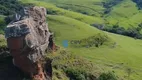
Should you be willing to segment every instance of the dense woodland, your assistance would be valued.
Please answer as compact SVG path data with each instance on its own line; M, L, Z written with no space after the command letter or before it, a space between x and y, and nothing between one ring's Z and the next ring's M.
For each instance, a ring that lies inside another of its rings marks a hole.
M22 7L23 8L25 6L30 5L28 4L23 4L20 2L16 0L0 0L0 15L7 15L5 16L11 15L15 13L20 11Z
M139 8L140 9L142 9L142 0L133 0L137 5Z

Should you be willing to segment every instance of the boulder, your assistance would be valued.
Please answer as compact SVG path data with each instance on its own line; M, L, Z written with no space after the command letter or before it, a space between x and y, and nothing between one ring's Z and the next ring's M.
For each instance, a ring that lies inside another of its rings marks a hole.
M33 79L40 80L49 80L52 78L47 78L44 72L44 70L42 64L42 60L43 60L45 55L45 51L48 47L49 42L49 38L51 34L48 29L48 26L46 22L46 9L42 7L38 7L37 6L33 7L27 7L22 9L20 13L15 14L15 17L11 23L9 24L8 25L5 30L5 36L7 40L7 44L10 51L10 53L13 57L13 61L14 65L21 69L23 71L27 74L31 76Z

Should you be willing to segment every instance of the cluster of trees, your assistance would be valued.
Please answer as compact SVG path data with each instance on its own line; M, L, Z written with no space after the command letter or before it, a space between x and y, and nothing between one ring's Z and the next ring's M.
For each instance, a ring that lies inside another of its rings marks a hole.
M0 15L6 15L4 16L13 15L15 13L20 11L21 9L22 8L27 5L30 5L28 4L23 4L17 0L0 0Z
M141 34L142 27L142 23L137 26L139 27L130 27L127 29L126 29L123 27L119 27L119 25L117 24L111 27L105 27L102 25L93 24L93 26L94 26L99 29L105 31L109 32L123 35L131 37L138 39L142 39L142 32Z
M99 47L103 45L104 44L109 41L109 40L108 36L104 34L98 33L98 34L90 37L79 40L73 40L69 43L73 46L76 47L83 47L87 48L92 47Z
M133 3L134 1L137 5L139 9L142 9L142 0L133 0Z

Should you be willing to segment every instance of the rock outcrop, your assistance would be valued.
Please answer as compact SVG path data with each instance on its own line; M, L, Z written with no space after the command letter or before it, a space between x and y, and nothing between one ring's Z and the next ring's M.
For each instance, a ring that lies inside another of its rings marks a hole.
M8 48L10 49L10 53L13 57L13 61L14 65L21 69L23 71L27 74L31 76L33 78L31 79L42 80L49 80L52 78L48 76L47 76L44 71L41 60L43 59L45 54L45 51L48 47L49 41L50 34L51 35L48 29L48 26L46 22L46 9L42 7L32 7L28 8L24 8L21 12L21 13L16 14L14 19L13 20L7 27L5 30L5 36L7 40Z

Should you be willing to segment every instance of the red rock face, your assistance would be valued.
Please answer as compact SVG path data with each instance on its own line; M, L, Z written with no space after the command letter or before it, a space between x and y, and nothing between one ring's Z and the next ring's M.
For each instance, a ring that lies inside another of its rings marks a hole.
M19 67L24 72L30 75L33 79L38 80L49 80L52 78L47 79L45 76L45 73L43 72L43 68L42 64L40 60L42 59L45 54L45 51L48 47L50 32L48 31L48 27L46 23L46 9L41 7L34 7L30 8L26 8L24 11L24 14L19 14L19 17L8 25L6 30L5 32L7 40L8 47L10 50L11 55L13 56L13 59L15 66Z

